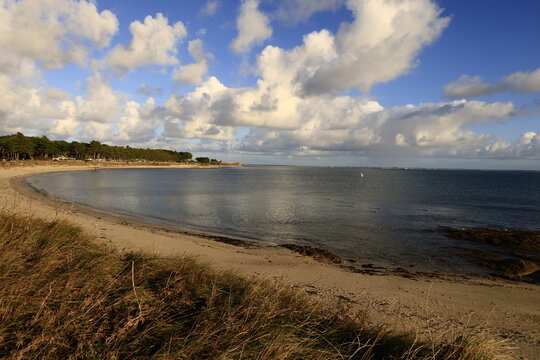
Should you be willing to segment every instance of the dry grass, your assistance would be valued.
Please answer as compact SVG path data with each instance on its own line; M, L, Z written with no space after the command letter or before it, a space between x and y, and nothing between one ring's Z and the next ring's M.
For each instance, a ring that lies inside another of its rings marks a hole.
M26 216L10 214L4 211L0 215L0 358L15 359L90 359L94 360L147 359L444 359L494 359L490 344L467 336L421 342L412 334L395 334L370 325L362 312L356 316L345 315L344 309L329 309L284 286L256 279L247 279L229 272L217 272L208 266L187 258L163 259L138 253L119 254L98 244L79 229L63 221L46 221Z

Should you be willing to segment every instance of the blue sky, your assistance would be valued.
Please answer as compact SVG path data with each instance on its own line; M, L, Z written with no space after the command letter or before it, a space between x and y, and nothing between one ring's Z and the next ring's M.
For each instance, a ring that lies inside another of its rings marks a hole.
M0 0L0 18L6 26L0 45L4 50L0 56L0 133L21 132L55 138L87 141L93 139L112 144L170 148L249 163L325 165L540 169L540 46L536 38L540 31L540 2L533 0L511 1L403 0L248 0L152 1Z

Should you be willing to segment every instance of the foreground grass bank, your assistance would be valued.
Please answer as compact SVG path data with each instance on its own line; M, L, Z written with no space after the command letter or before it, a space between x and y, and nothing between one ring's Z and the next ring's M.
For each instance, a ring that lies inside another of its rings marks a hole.
M79 229L63 221L46 221L0 211L0 358L19 359L90 359L94 360L147 359L490 359L496 358L490 344L475 337L461 336L449 339L420 341L412 334L396 334L371 325L362 312L356 316L345 315L344 309L329 309L286 287L261 280L249 279L227 272L217 272L208 266L187 258L165 259L138 253L119 254L97 243Z

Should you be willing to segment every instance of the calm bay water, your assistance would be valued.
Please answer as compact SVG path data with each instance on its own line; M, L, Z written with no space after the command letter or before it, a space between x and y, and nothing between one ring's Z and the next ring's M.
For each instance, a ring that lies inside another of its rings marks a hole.
M276 243L298 243L326 248L346 257L402 266L413 263L422 268L446 270L460 265L458 257L448 263L455 245L475 246L447 239L441 231L441 227L464 228L490 227L540 231L540 172L443 170L415 170L258 166L238 168L193 169L113 169L45 174L27 178L31 185L54 196L108 211L136 217L152 223L165 224L188 229Z

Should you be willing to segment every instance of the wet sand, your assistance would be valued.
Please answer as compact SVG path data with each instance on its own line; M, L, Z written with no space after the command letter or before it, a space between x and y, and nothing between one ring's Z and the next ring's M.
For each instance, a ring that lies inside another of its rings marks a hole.
M282 247L263 244L238 242L225 238L202 234L196 234L172 228L147 224L125 217L106 213L80 205L72 204L40 194L24 183L24 177L45 172L89 170L92 166L68 166L59 164L43 166L0 168L0 204L5 208L46 218L62 217L78 225L102 241L122 249L136 249L154 252L163 256L178 255L193 256L218 268L232 270L248 276L260 276L284 282L323 301L342 303L352 311L366 310L373 322L383 322L397 330L416 329L425 336L441 336L453 332L461 333L467 329L485 330L493 339L505 341L505 352L517 358L533 360L540 357L540 286L510 280L451 274L427 272L415 272L404 269L387 269L368 266L354 271L346 265L322 262Z

